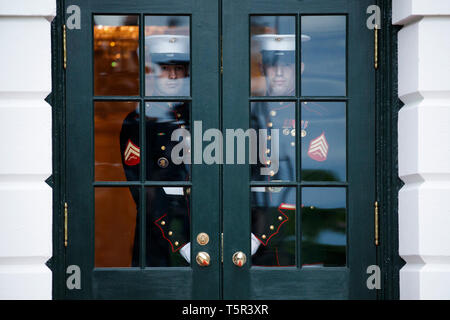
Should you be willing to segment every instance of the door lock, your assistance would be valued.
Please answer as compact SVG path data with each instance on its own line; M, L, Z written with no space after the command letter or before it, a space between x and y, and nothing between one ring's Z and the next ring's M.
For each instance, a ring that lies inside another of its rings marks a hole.
M245 264L247 259L245 253L239 251L233 254L232 260L235 265L239 267L241 267Z
M210 255L206 252L199 252L196 257L196 261L198 265L202 267L206 267L210 265Z

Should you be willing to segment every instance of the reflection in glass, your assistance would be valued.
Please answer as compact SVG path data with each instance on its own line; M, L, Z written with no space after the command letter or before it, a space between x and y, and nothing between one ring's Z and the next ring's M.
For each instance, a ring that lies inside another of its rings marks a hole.
M251 102L251 126L257 133L259 129L267 129L268 138L267 145L267 156L271 157L271 145L276 142L272 140L271 129L279 129L279 164L278 171L272 170L269 175L262 175L260 170L261 166L267 167L271 167L271 162L270 158L259 161L257 165L252 165L252 180L257 181L294 181L296 176L296 156L295 137L296 133L295 122L295 103L291 102Z
M138 233L135 233L135 228L137 216L136 206L129 188L121 187L99 187L95 189L95 267L128 267L132 266L132 259L139 261L139 247L135 247L133 252L133 245L139 237ZM134 187L133 195L139 204L139 196L138 187Z
M139 61L138 57L139 43L139 35L138 16L126 16L94 15L94 94L108 96L127 95L131 96L135 95L139 95Z
M343 188L302 188L302 240L301 253L302 267L329 267L346 266L346 190Z
M148 102L145 105L146 117L147 169L147 180L162 181L186 181L190 179L190 165L184 162L180 164L175 164L172 160L171 154L174 147L182 142L171 140L172 131L183 128L190 131L190 120L189 122L190 112L189 103L183 102ZM178 153L180 157L184 157L186 151L186 157L190 159L190 137L187 133L183 138L183 145L186 147Z
M188 16L145 16L145 48L146 80L145 93L146 96L190 96L190 24Z
M147 250L146 265L154 267L171 267L188 266L190 259L190 187L151 187L146 189L147 203L147 212L146 217L147 233L146 246Z
M252 262L252 266L277 267L296 266L296 233L295 229L296 209L296 188L288 187L251 187L252 215L252 229L251 240Z
M346 181L346 104L343 102L301 102L301 126L300 130L302 149L301 163L302 167L301 176L303 181Z
M302 63L301 92L302 96L346 96L346 16L302 16L301 24L302 32L310 36L311 40L302 44Z
M139 181L139 176L140 149L139 138L139 116L136 111L139 106L138 102L103 101L94 103L95 151L95 181ZM124 131L130 133L124 138ZM124 171L122 165L130 169Z
M295 96L296 80L295 54L296 50L295 16L251 16L251 96Z

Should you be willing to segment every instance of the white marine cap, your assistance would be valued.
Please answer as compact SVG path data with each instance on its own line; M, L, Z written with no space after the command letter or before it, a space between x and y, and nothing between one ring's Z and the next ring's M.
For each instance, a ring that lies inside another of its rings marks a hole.
M148 53L152 54L157 53L176 53L185 54L189 53L189 36L183 35L152 35L145 37L145 43L148 48Z
M262 34L260 35L256 35L252 37L255 41L259 42L261 51L295 51L296 46L295 42L296 36L292 34ZM301 41L304 42L309 41L312 37L302 34L301 37Z
M189 61L189 55L190 51L189 42L189 36L183 35L170 35L153 35L145 37L145 44L147 48L146 54L149 54L154 62L179 61Z

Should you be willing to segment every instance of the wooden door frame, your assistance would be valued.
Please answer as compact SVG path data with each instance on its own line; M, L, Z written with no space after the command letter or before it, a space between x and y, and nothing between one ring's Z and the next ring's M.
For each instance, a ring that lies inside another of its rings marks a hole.
M398 89L397 34L401 27L392 25L392 0L378 0L374 2L380 6L382 14L382 27L380 31L379 55L380 59L380 65L376 75L376 166L377 198L380 204L380 244L377 250L377 260L382 272L382 283L377 295L378 299L399 299L399 271L404 264L398 253L398 193L403 184L398 176L398 157L397 126L398 112L402 105L398 97ZM65 71L63 67L63 37L62 26L65 22L65 7L63 1L57 1L57 14L51 24L52 76L52 91L45 100L52 106L52 131L53 153L52 157L53 169L52 176L46 181L53 190L53 257L47 261L47 265L52 271L53 275L52 279L53 299L65 299L66 268L65 263L65 251L63 237L65 190L65 175L64 166L66 158L65 141Z
M381 8L382 18L382 27L379 33L379 68L376 74L376 166L377 198L380 204L380 244L377 250L377 260L382 272L381 290L377 294L379 300L398 300L400 296L399 288L400 284L399 272L405 263L399 255L398 222L398 193L403 184L398 175L398 133L397 129L398 113L403 104L398 98L398 55L397 36L401 27L392 25L392 0L377 0L376 4Z

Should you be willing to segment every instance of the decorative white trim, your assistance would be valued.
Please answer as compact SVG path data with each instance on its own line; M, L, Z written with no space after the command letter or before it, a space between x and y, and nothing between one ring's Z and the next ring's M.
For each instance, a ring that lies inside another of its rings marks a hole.
M0 16L30 16L45 17L49 22L55 17L56 13L56 0L16 0L12 1L8 0L0 0Z
M56 0L14 0L0 0L0 42L5 44L5 50L0 50L0 201L0 299L52 299L52 274L45 264L52 255L52 189L44 182L52 173L52 130L51 107L43 100L51 91L51 39L50 22L56 14Z
M450 37L450 0L393 0L393 22L405 25L398 35L399 97L406 105L399 112L398 130L399 142L399 176L406 183L399 193L399 251L406 264L400 271L400 299L450 299L450 71Z
M450 16L450 1L446 0L393 0L393 9L392 16L393 24L406 25L418 20L425 16Z

